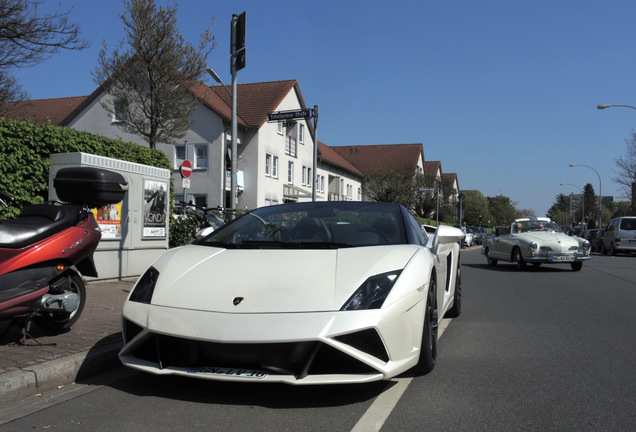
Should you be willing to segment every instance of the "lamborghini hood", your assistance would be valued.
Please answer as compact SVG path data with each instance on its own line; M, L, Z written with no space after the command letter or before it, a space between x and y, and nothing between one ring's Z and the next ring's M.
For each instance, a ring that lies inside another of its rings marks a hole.
M168 251L152 265L160 272L152 299L152 305L227 313L272 313L328 311L339 310L356 289L370 276L404 268L418 250L418 246L410 245L384 246L319 250L306 249L296 250L246 250L224 249L192 245Z

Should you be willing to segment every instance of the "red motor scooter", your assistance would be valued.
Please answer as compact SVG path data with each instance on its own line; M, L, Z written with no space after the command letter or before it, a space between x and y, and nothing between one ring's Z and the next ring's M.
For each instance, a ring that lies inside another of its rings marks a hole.
M28 206L14 220L0 220L0 322L7 328L17 318L22 330L24 344L31 321L48 334L58 333L72 326L79 318L86 300L86 291L82 275L96 277L97 273L93 260L93 253L101 238L101 231L90 208L119 203L129 187L121 174L102 169L89 167L59 169L54 180L54 186L59 199L64 202L50 202ZM0 197L4 206L11 196L3 193Z

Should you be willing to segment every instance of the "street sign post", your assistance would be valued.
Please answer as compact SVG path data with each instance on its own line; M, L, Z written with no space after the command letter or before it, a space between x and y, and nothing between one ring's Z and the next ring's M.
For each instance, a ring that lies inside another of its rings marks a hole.
M308 118L312 117L312 109L308 108L298 109L294 110L282 111L273 112L268 114L268 121L271 122L278 121L295 119L300 118Z

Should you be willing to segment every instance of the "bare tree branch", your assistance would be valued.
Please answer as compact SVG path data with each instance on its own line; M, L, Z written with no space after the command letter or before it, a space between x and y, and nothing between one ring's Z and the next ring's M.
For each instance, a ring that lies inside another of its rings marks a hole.
M62 49L73 50L80 50L87 47L88 43L80 38L78 25L69 22L69 11L62 11L61 7L57 12L39 15L38 7L42 4L42 0L0 0L0 104L17 100L18 96L25 99L26 95L9 72L13 69L28 67L41 63ZM8 106L3 106L0 110L6 110Z
M618 177L611 179L622 186L622 197L628 199L633 199L632 195L633 185L636 181L636 132L632 130L630 138L626 139L627 148L625 156L617 159L616 160L617 171Z
M126 116L122 129L126 132L139 135L154 149L158 143L173 143L186 134L191 124L191 116L199 103L188 90L205 76L207 56L216 44L209 28L202 34L198 50L183 39L177 28L177 10L175 2L168 2L166 8L158 7L154 0L124 0L126 11L121 17L125 27L126 37L110 55L104 42L98 57L98 66L93 73L94 79L112 97L112 101L105 102L101 105L112 114L118 115L117 110L125 110Z

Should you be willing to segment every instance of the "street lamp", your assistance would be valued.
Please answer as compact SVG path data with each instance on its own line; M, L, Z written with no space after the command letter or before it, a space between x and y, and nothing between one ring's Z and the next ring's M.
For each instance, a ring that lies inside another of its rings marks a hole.
M602 184L600 175L595 169L590 166L581 164L572 164L572 163L568 166L573 167L580 166L588 168L594 171L598 177L599 181L599 223L598 228L601 228L602 222Z
M225 84L224 84L219 76L211 67L207 67L206 70L209 75L218 83L222 85L226 90L231 98L232 94Z
M597 104L597 109L601 110L612 107L624 107L629 108L636 109L636 107L629 105L617 105L603 104L599 104L598 106Z
M582 189L578 186L574 184L564 183L560 183L561 186L567 186L565 185L573 186L577 188L581 191L582 195L582 212L583 220L585 220L585 197L583 189ZM571 208L571 204L570 202L570 206Z

